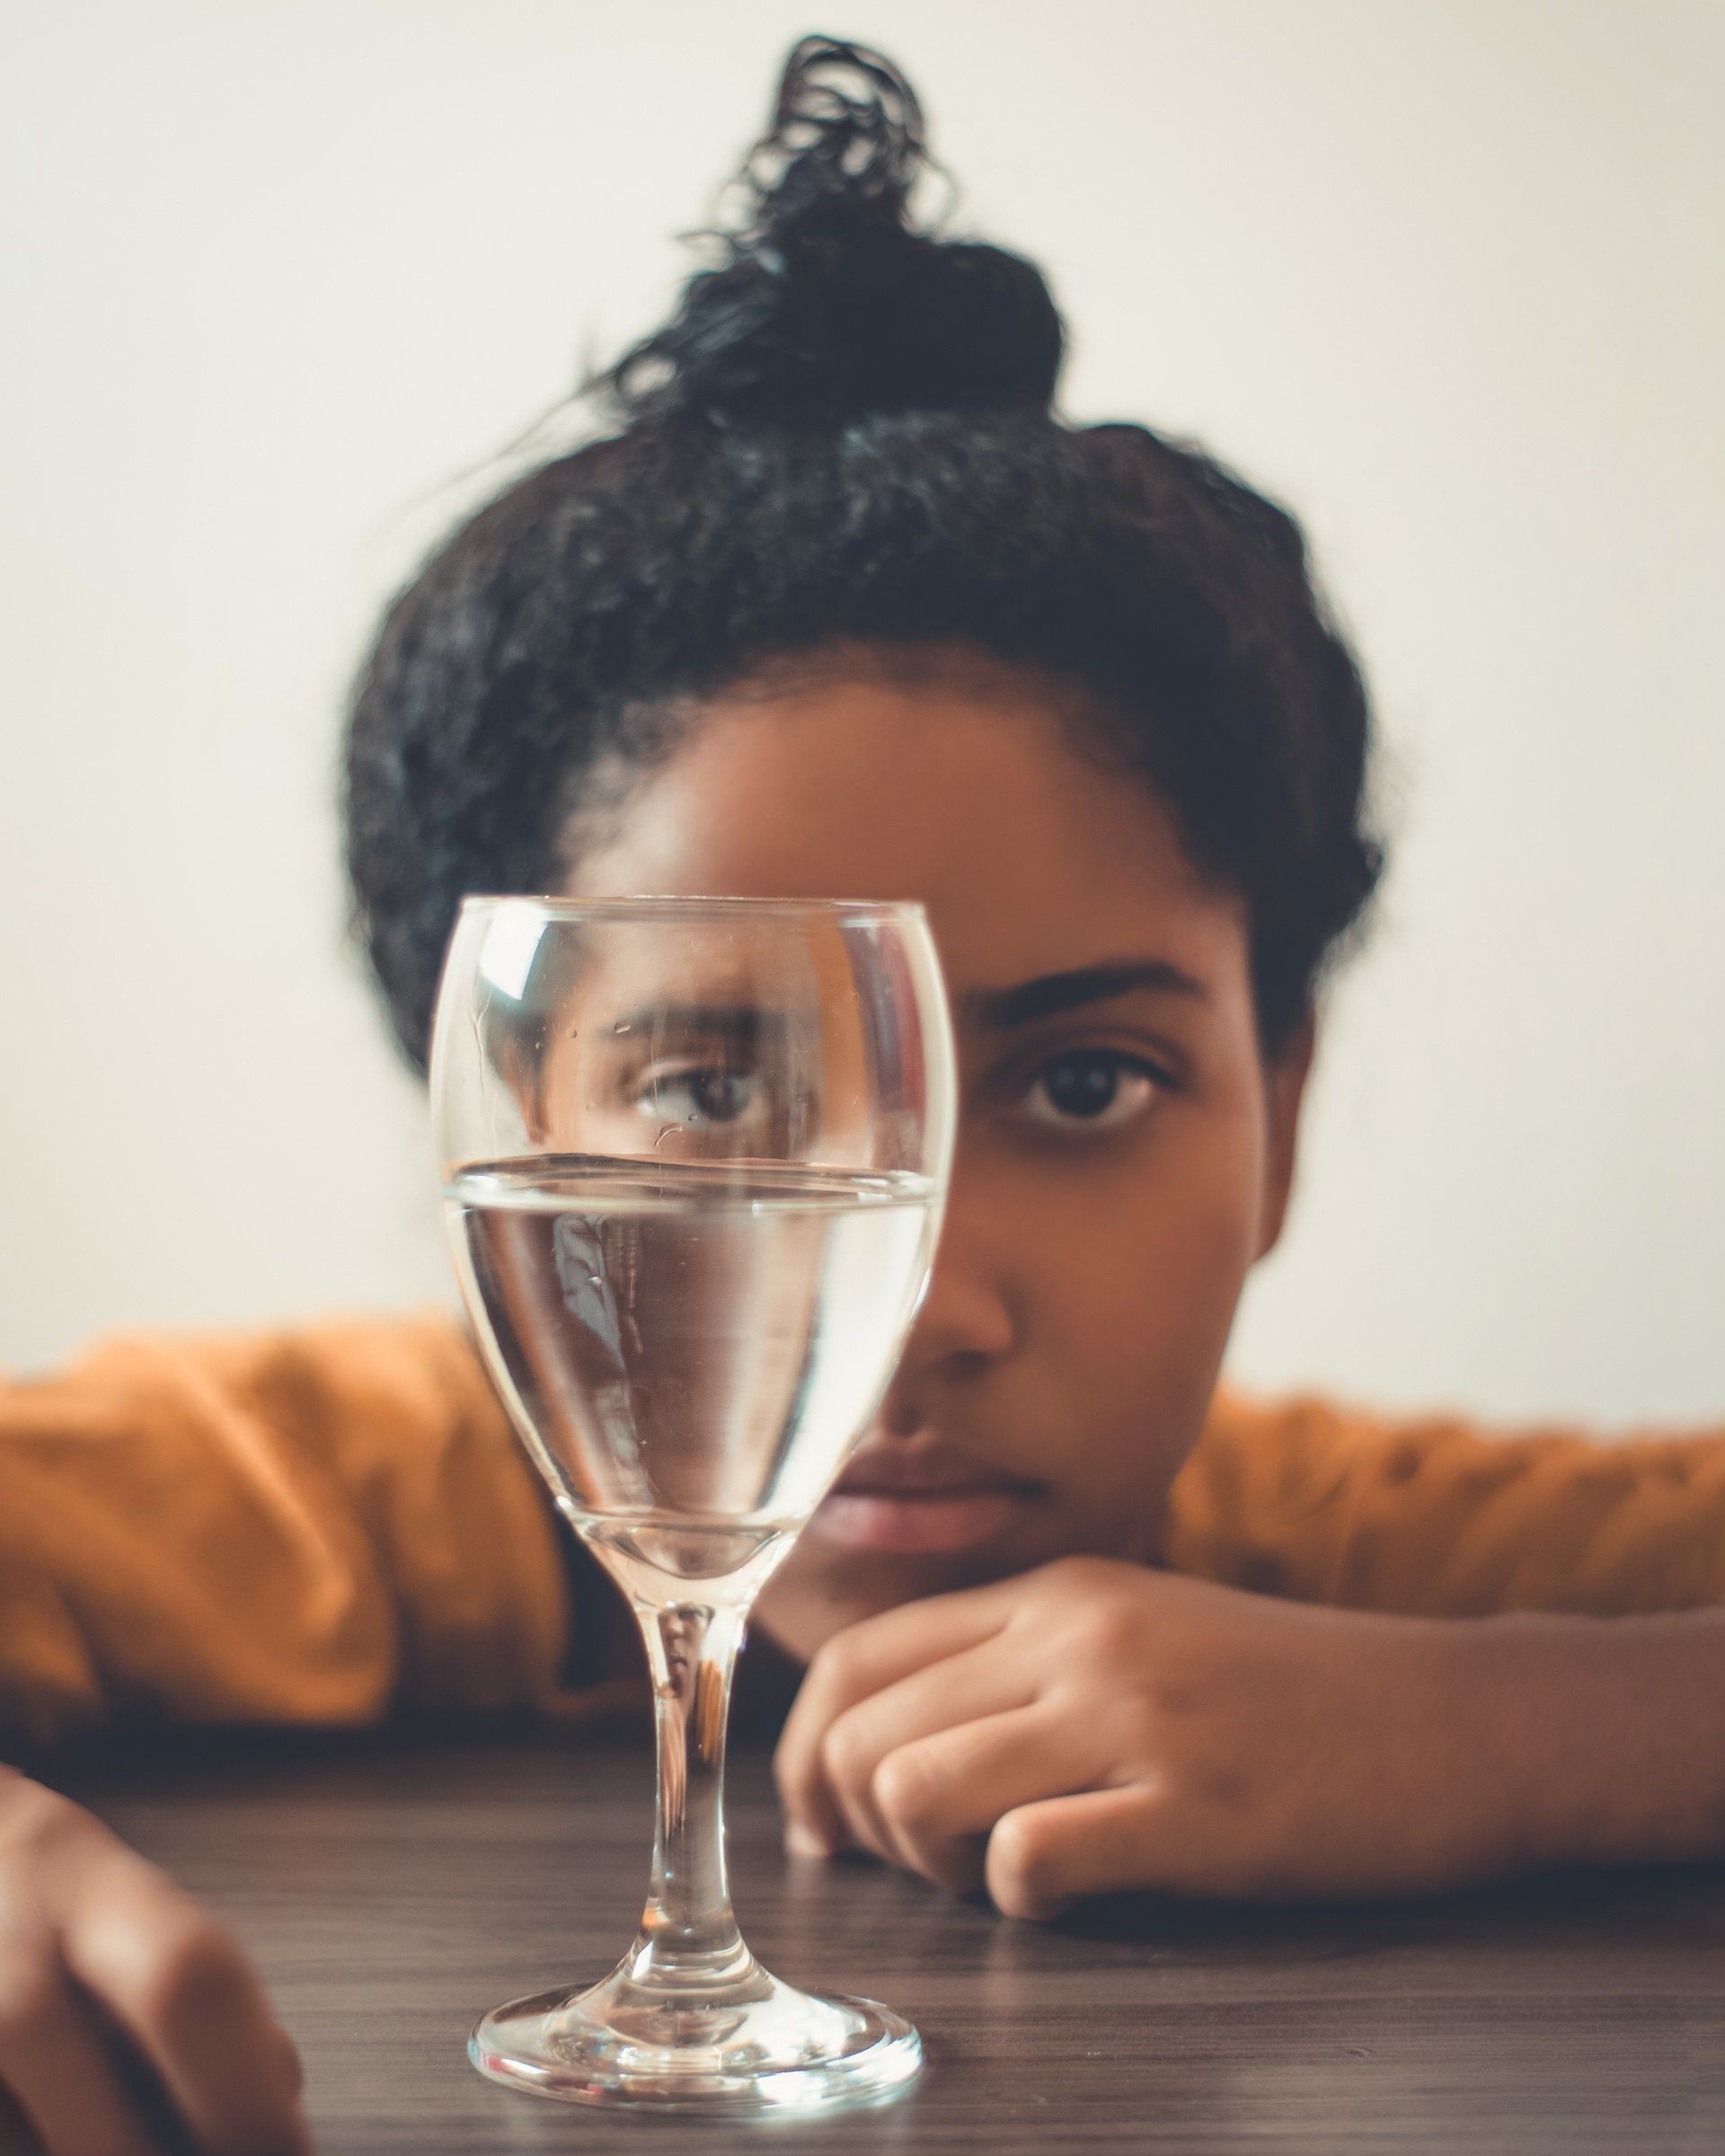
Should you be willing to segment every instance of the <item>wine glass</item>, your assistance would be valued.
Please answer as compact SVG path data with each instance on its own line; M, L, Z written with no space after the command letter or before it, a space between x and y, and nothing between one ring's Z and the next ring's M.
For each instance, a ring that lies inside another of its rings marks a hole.
M632 1604L644 1639L657 1705L658 1825L646 1908L633 1946L598 1984L511 2001L479 2021L468 2050L482 2073L566 2100L738 2114L792 2111L881 2096L915 2075L922 2056L916 2029L886 2006L801 1993L765 1971L741 1940L727 1891L722 1809L724 1743L732 1673L749 1604L809 1518L878 1406L926 1283L950 1172L955 1119L954 1053L943 985L924 915L916 905L645 897L585 902L508 897L467 899L448 950L435 1021L430 1077L447 1212L464 1299L491 1378L561 1510Z

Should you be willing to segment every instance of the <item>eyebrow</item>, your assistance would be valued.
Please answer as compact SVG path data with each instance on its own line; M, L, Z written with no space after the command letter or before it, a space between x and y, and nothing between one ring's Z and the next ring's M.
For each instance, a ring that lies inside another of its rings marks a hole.
M665 1003L638 1006L600 1029L609 1037L641 1034L652 1038L720 1038L732 1045L749 1046L765 1038L776 1038L790 1032L795 1022L792 1014L759 1006L683 1003Z
M986 1029L1006 1029L1139 990L1208 1001L1209 992L1200 980L1164 959L1120 959L1043 976L1007 988L973 992L961 999L961 1012L973 1023Z

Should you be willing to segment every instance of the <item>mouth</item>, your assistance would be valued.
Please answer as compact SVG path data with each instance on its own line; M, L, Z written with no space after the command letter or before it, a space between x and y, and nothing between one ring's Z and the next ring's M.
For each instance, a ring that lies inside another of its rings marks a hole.
M1005 1534L1022 1519L1042 1492L1041 1486L1004 1475L945 1441L918 1438L900 1443L871 1444L860 1451L814 1515L809 1532L823 1540L854 1549L888 1552L951 1552L977 1549Z

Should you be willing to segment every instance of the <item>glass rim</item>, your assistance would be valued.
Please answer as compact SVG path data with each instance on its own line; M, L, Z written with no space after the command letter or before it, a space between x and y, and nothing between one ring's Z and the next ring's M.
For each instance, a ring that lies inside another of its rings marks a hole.
M547 919L579 920L591 917L676 918L686 915L738 915L742 916L824 917L864 921L905 918L926 922L926 908L921 900L876 901L819 897L800 898L766 898L725 896L637 894L578 899L557 895L500 893L464 894L460 903L461 915L521 909Z

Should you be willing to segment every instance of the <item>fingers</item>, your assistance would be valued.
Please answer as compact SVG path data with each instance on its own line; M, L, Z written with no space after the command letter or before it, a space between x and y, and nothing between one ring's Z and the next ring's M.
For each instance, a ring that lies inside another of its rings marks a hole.
M990 1836L986 1860L986 1885L1004 1913L1034 1920L1048 1919L1085 1895L1144 1888L1231 1896L1259 1895L1276 1891L1278 1874L1271 1851L1209 1805L1177 1804L1154 1781L1130 1787L1097 1789L1025 1805L1004 1814Z
M299 2069L293 2046L270 2012L261 1982L236 1941L152 1868L116 1844L111 1861L87 1873L65 1927L64 1949L70 1971L101 2002L156 2075L205 2156L309 2156L310 2143L298 2103Z
M109 2046L49 1953L32 1957L31 1966L0 1974L0 2081L16 2099L46 2156L158 2156L161 2146L123 2086Z
M875 1771L872 1793L893 1857L898 1862L953 1892L973 1892L985 1883L985 1838L1001 1817L1019 1807L1084 1786L1092 1763L1048 1704L1039 1702L936 1732L889 1753Z
M1021 1663L1000 1655L992 1640L913 1674L858 1701L830 1723L815 1755L813 1771L822 1786L822 1800L836 1807L851 1841L886 1858L901 1860L883 1778L905 1748L987 1717L997 1717L1029 1705L1037 1694Z
M830 1851L849 1839L850 1824L823 1767L823 1747L838 1719L861 1702L929 1667L964 1656L1000 1632L1011 1613L1011 1603L986 1588L903 1604L840 1633L815 1656L786 1722L775 1755L775 1774L787 1816L795 1828ZM1010 1702L987 1697L969 1710L970 1716Z
M80 1807L18 1775L0 1771L0 2122L10 2090L51 2156L141 2156L190 2135L201 2156L310 2156L298 2104L298 2059L268 2007L260 1982L239 1946L183 1893Z

